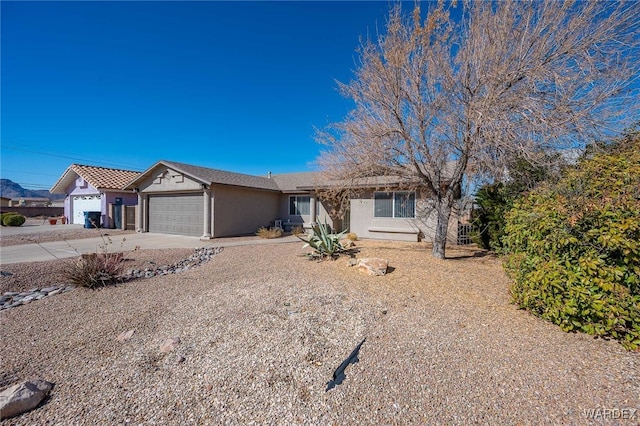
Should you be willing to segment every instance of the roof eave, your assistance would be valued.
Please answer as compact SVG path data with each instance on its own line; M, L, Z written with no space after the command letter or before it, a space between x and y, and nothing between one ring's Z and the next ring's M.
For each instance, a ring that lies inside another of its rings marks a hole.
M65 171L55 184L48 191L53 194L63 194L67 195L66 189L72 181L67 181L67 177L70 173L74 173L76 176L76 178L72 178L75 180L78 175L73 169L73 165L70 165Z
M140 175L125 185L122 190L135 190L138 183L149 177L151 172L159 166L161 165L175 170L186 175L202 184L210 185L212 183L206 180L192 174L183 170L177 165L165 160L160 160L150 167L144 171L140 173Z

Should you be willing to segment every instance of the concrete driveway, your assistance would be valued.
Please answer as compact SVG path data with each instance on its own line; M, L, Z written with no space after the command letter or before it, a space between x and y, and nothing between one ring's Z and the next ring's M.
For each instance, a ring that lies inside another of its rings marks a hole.
M0 264L45 261L63 258L75 257L85 253L105 251L105 246L109 252L131 251L138 247L142 249L162 249L208 247L225 247L247 245L285 243L299 241L295 236L289 236L276 239L244 238L228 238L206 241L202 241L197 237L150 233L135 233L114 237L110 239L99 237L62 241L46 242L38 244L27 244L4 247L0 248Z

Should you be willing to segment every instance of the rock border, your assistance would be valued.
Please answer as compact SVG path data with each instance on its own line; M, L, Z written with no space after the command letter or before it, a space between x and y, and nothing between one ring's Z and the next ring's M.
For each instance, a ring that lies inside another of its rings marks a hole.
M164 275L173 274L184 272L199 266L223 251L224 247L212 247L208 248L196 248L194 254L172 265L164 265L154 268L147 268L143 270L131 269L120 277L122 282L127 282L136 279L141 279ZM0 295L0 311L6 310L40 300L44 298L71 291L76 287L62 283L43 288L34 288L24 292L6 292Z

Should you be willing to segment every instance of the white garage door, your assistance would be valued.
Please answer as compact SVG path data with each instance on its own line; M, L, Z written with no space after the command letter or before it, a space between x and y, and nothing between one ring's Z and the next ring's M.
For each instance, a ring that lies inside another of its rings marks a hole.
M202 236L203 232L203 194L161 194L149 195L148 205L149 215L149 232L173 234L192 236Z
M73 196L73 204L72 209L73 215L72 224L85 224L84 213L86 211L101 211L101 195L99 194L93 195Z

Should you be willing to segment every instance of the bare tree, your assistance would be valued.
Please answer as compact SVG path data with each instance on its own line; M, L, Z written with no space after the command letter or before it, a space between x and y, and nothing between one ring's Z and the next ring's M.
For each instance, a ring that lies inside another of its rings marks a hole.
M554 1L464 1L460 3L429 3L425 20L423 16L417 3L411 16L404 15L399 4L391 8L384 34L361 43L353 81L338 84L341 93L355 102L355 107L344 120L318 132L318 140L327 146L317 162L331 179L347 182L364 177L383 174L399 176L410 182L417 181L433 193L437 218L433 249L433 257L444 258L447 226L455 199L464 177L500 177L513 158L523 158L534 163L551 151L574 150L595 139L615 135L638 116L640 8L636 2Z

